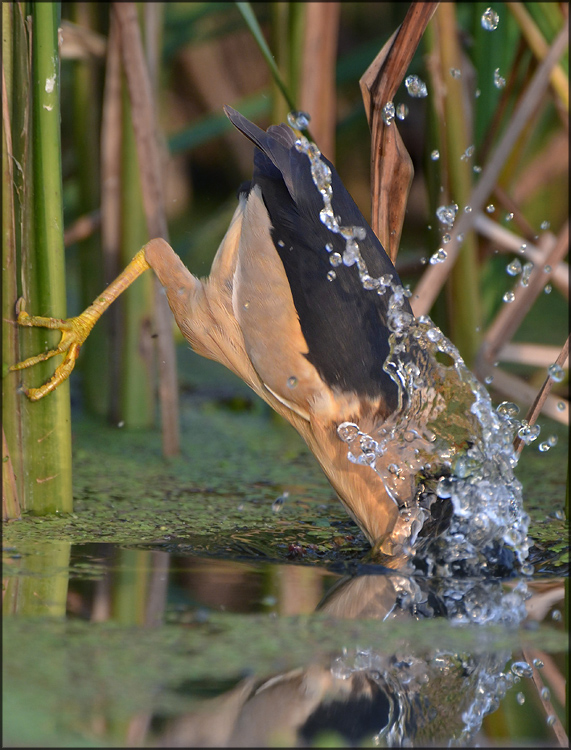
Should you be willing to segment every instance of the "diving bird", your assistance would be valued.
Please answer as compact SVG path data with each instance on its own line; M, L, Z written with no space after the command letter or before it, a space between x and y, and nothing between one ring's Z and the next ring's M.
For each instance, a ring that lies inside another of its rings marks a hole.
M331 164L315 147L284 123L264 131L230 107L225 107L226 116L255 146L253 179L239 189L238 205L206 279L195 278L163 239L152 239L102 295L81 315L63 322L19 313L18 323L62 329L62 339L58 348L16 365L17 370L59 353L66 356L50 382L27 393L32 400L45 396L70 374L82 343L106 307L142 272L152 267L166 291L169 305L183 335L197 353L219 362L238 375L279 414L286 418L307 442L344 506L372 544L398 533L399 507L376 471L348 458L347 444L340 439L338 429L346 423L356 424L363 433L371 432L406 405L407 391L384 367L390 351L390 294L379 294L373 287L382 279L401 285L395 268ZM413 317L407 298L400 296L400 313ZM393 458L389 447L381 459L388 465Z

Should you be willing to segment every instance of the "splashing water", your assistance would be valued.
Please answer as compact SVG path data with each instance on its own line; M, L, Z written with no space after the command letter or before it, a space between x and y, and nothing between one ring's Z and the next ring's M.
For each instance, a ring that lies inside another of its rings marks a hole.
M529 549L528 530L529 516L523 511L521 485L513 474L518 459L512 444L516 434L526 442L537 437L535 430L502 409L494 410L487 390L466 367L457 349L427 316L413 317L404 301L412 295L388 274L375 278L370 275L359 248L359 240L364 240L368 231L363 227L342 225L332 209L331 172L316 146L303 136L296 141L297 150L308 155L313 181L324 202L319 218L328 229L346 240L341 263L357 269L364 293L386 294L390 352L382 367L399 387L399 406L390 417L367 434L357 424L345 422L338 426L338 436L347 444L349 461L366 465L379 476L389 496L399 508L399 518L389 535L375 544L381 554L404 557L422 566L426 574L451 575L460 571L469 574L501 570L510 572L516 560L522 566ZM459 207L455 204L437 210L439 221L451 227Z

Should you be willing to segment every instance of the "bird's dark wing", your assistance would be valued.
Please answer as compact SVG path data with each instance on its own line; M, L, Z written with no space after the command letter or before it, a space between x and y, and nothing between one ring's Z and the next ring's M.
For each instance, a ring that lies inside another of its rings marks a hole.
M391 413L398 406L398 386L382 368L389 352L389 329L387 325L387 308L390 290L381 296L376 291L363 289L356 267L339 266L335 268L336 278L331 282L327 275L332 269L326 244L342 255L345 249L345 242L341 236L332 232L319 220L324 201L313 181L308 157L295 148L296 135L287 125L272 126L265 132L230 107L225 107L225 112L233 124L256 145L252 186L259 186L271 223L273 244L284 266L303 334L308 348L307 358L315 367L328 386L375 398L383 394L387 413ZM359 241L359 248L371 276L392 275L395 283L401 283L397 273L386 253L341 181L335 169L327 159L321 157L331 170L332 206L342 226L360 226L366 229L366 239ZM405 309L410 312L410 307L405 299Z

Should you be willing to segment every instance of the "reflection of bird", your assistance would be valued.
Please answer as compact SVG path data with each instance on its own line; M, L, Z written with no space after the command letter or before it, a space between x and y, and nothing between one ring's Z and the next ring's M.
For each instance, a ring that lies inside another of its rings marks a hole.
M516 627L526 615L523 594L504 589L501 580L429 578L392 573L341 578L327 593L317 610L328 617L327 626L339 619L377 620L379 625L374 646L349 646L333 657L262 679L249 677L227 692L192 707L192 712L169 720L152 744L159 747L254 747L279 745L297 747L324 745L327 740L335 746L362 746L379 745L385 747L471 745L485 714L490 712L511 684L503 672L509 653L490 646L489 653L482 649L477 632L460 636L457 626L459 619L486 626L495 623ZM441 636L431 630L436 641L429 647L418 642L418 632L409 621L442 618ZM452 631L447 630L446 620L453 622Z
M310 447L345 506L372 543L391 532L399 515L397 505L387 494L381 480L369 467L349 462L346 447L336 432L342 422L356 422L364 433L371 431L399 408L399 386L382 367L389 353L388 296L364 290L357 270L340 262L347 248L347 237L328 228L319 217L325 202L314 181L308 156L296 148L296 133L286 125L274 126L264 132L230 107L225 110L232 123L256 145L253 180L240 190L238 207L213 262L210 275L205 281L194 278L167 243L157 238L146 245L113 284L80 316L65 322L19 314L21 325L45 325L63 330L62 341L55 353L68 353L51 383L27 393L32 399L41 398L69 375L83 341L104 309L143 271L152 267L164 287L178 326L195 351L227 366L296 428ZM331 169L331 208L339 226L358 229L358 249L371 277L392 276L395 285L400 283L393 265L329 162L322 160ZM54 354L50 351L16 366L22 368ZM402 299L402 310L411 313L407 299ZM390 462L390 449L382 459Z

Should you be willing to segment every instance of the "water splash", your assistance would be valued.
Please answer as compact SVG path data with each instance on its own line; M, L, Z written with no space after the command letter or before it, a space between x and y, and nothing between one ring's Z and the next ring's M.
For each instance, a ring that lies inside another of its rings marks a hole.
M510 664L511 654L506 650L491 652L456 650L436 646L427 650L416 649L412 643L405 641L396 650L388 653L362 645L343 649L343 653L332 660L330 668L332 678L347 681L362 675L376 683L389 699L390 710L385 724L373 740L375 744L387 747L399 747L416 745L461 746L471 745L485 715L495 711L507 692L527 676L526 663ZM514 628L526 617L525 599L530 595L523 580L511 589L496 580L454 579L430 579L390 574L383 590L384 596L373 599L367 611L369 615L387 621L401 622L409 618L420 620L443 616L454 626L475 625ZM449 698L444 705L436 697L439 693L435 686L445 690ZM462 691L450 689L461 674ZM377 614L374 607L383 601L382 611Z
M501 569L507 573L516 561L521 565L528 555L529 545L527 534L529 516L523 511L521 487L513 472L518 460L512 444L515 434L528 440L537 438L536 428L515 419L515 410L503 405L496 411L485 388L466 367L458 351L426 315L416 319L402 308L402 288L394 284L389 302L390 353L383 367L401 389L401 408L373 431L365 433L356 425L340 425L339 437L348 444L348 460L367 465L379 475L388 494L399 507L399 519L390 535L378 542L378 551L391 556L404 555L429 574L450 575L460 572L474 574ZM446 366L438 361L441 356L448 360ZM445 518L442 510L448 507L449 517Z
M505 407L495 411L488 392L465 365L457 349L426 315L415 319L405 301L412 294L390 274L371 277L358 244L368 236L365 226L343 226L332 208L331 172L316 146L301 135L294 146L309 158L313 182L324 200L319 220L332 232L346 240L343 254L329 252L330 264L356 267L364 292L387 295L387 325L391 333L389 338L390 352L382 367L399 387L399 408L384 422L367 433L356 424L347 422L338 425L338 435L347 445L347 457L351 462L366 465L379 476L387 493L399 508L399 518L388 536L375 544L381 554L404 557L419 564L427 574L451 575L460 571L473 574L489 571L509 573L516 562L523 566L529 550L528 528L529 516L523 511L521 487L513 472L518 459L513 447L515 434L527 443L538 438L537 428L518 421ZM455 204L439 207L436 213L441 223L452 227L459 207ZM440 248L434 262L445 260L446 252Z

